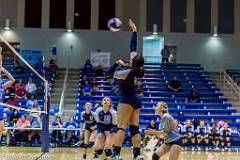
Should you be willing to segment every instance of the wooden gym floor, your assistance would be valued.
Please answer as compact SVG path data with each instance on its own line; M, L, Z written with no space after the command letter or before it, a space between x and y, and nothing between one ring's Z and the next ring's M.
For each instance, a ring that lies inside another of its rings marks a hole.
M43 159L50 160L82 160L82 149L80 148L58 148L50 149L50 152L46 154L42 155L40 151L40 148L32 147L0 147L0 160L39 160ZM180 156L179 160L239 160L240 158L240 153L236 152L207 152L209 153L196 151L194 152L182 152ZM129 148L124 148L122 154L122 158L125 160L132 160L131 155L131 149ZM88 160L92 160L92 150L90 149L88 156ZM148 157L147 160L151 160L150 155L150 153L147 153ZM167 154L166 156L161 159L162 160L168 160Z

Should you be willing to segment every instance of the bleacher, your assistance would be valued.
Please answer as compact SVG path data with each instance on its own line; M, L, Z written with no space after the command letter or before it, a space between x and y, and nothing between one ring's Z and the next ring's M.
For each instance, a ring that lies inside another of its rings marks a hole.
M145 126L150 118L154 118L159 119L159 117L154 114L154 107L158 101L163 101L167 102L170 108L169 110L172 115L176 118L178 118L180 112L182 112L185 119L193 119L204 120L210 124L215 121L224 120L225 122L229 122L230 127L236 128L240 128L240 121L239 123L240 115L236 115L237 109L232 108L232 104L228 102L228 100L216 85L209 77L202 66L198 64L166 64L146 63L144 69L145 67L145 73L144 77L140 79L143 86L142 107L140 114L140 125ZM77 105L77 115L79 115L84 108L83 105L88 101L95 103L100 103L101 99L105 96L109 96L113 101L114 106L116 106L118 102L118 96L113 96L112 86L108 80L104 77L96 77L96 82L98 86L98 90L93 91L92 96L87 96L81 95L80 89L79 90ZM171 81L173 76L177 76L177 79L182 83L183 92L170 92L167 87L168 82ZM199 91L200 99L200 103L188 103L187 99L193 86ZM82 71L80 71L80 82L84 77ZM91 80L93 77L89 73L87 79ZM79 83L79 89L80 87L81 83Z

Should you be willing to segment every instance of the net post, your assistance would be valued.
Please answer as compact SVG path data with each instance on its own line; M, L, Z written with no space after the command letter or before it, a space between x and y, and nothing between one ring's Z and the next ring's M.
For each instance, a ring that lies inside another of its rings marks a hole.
M42 153L46 153L49 152L49 118L50 102L50 95L48 94L47 98L44 99L47 100L46 106L47 104L46 109L47 113L42 113L42 124L41 139L41 151Z

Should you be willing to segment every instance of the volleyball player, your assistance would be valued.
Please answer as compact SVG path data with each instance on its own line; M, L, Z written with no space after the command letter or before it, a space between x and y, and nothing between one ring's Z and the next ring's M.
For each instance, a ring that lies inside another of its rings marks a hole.
M91 112L92 106L92 104L88 102L85 105L85 112L84 110L81 114L81 128L84 129L84 146L83 144L84 150L83 159L86 160L87 158L87 149L88 147L92 147L94 144L95 139L96 139L97 132L96 128L97 129L95 117L96 117L94 112L92 110Z
M161 137L162 136L164 140L164 143L154 152L152 156L152 160L158 160L164 156L165 154L169 152L169 160L177 160L179 156L181 151L181 147L182 143L180 133L179 135L178 128L176 122L172 116L168 113L168 105L164 102L158 102L158 103L155 109L156 114L158 114L161 118L160 129L159 131L149 130L145 133L147 134L160 136Z
M4 94L4 90L10 87L14 84L15 80L11 74L4 68L2 66L2 59L3 61L2 53L2 49L0 46L0 73L1 71L0 78L0 102L3 103ZM3 106L0 105L0 141L1 143L1 139L3 134L4 127L3 112ZM7 76L8 80L9 81L4 81L6 80L2 78L2 73L3 73Z
M111 109L112 101L110 98L106 97L102 99L102 107L100 107L95 111L97 124L97 137L94 145L94 149L98 157L101 157L104 151L107 158L107 159L111 159L112 153L111 149L112 149L114 141L114 135L116 131L117 123L117 116L116 112L112 107Z
M197 126L197 128L195 132L197 135L197 149L200 150L200 146L203 140L205 142L204 147L205 145L205 150L208 151L209 137L209 133L208 129L205 125L205 122L202 120L201 119L199 126Z
M144 58L137 54L136 50L137 46L137 29L135 25L132 20L129 20L129 24L132 29L132 35L130 45L130 62L128 66L123 60L117 60L109 69L106 74L110 78L118 79L119 97L120 100L117 109L118 114L117 125L117 131L115 140L114 145L114 159L119 159L121 150L121 147L124 140L126 128L128 127L128 124L130 124L130 131L132 139L133 147L133 151L134 159L140 159L141 136L139 130L139 115L141 106L141 102L137 95L136 89L137 87L134 81L138 78L142 77L144 75L144 71L142 68L144 64ZM118 67L121 70L117 70Z

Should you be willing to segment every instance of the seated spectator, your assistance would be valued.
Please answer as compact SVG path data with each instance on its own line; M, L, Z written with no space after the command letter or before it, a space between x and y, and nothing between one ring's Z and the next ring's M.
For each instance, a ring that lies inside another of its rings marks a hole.
M32 143L32 138L35 138L40 139L40 137L41 131L39 130L31 130L28 136L28 140L30 144L31 147ZM34 117L32 120L31 124L32 128L41 128L42 126L42 122L40 116L36 116L38 117Z
M196 88L194 87L193 87L191 92L188 98L188 102L191 103L199 103L200 101L200 97L198 92Z
M232 139L231 138L232 130L226 122L224 125L220 130L220 139L221 143L222 151L226 150L231 151L231 143Z
M16 65L14 69L15 73L18 74L23 74L24 73L24 69L18 61L16 61Z
M34 108L39 108L39 104L37 100L33 94L29 100L28 98L28 101L26 103L27 108L31 108L29 109Z
M15 109L14 109L12 114L10 116L11 126L16 126L16 124L20 117L19 111Z
M40 74L43 74L44 72L44 66L42 58L39 58L38 62L34 65L34 69Z
M19 103L18 99L17 99L15 94L13 93L11 93L10 98L7 102L7 104L15 106L18 106L19 104Z
M11 98L11 94L12 94L9 88L8 87L5 91L3 102L6 103L7 103L7 101Z
M15 84L15 91L16 91L21 88L25 88L25 84L24 84L22 79L19 79L18 83Z
M34 84L33 82L31 77L30 76L28 84L25 86L26 91L27 91L29 96L34 95L37 89L35 82Z
M103 69L101 65L98 65L95 69L95 76L97 77L104 76L103 71Z
M62 137L62 132L59 130L53 130L52 135L53 140L59 145L61 146L62 145L63 135ZM52 123L52 127L55 128L63 128L63 123L60 116L55 116L55 119Z
M93 69L93 67L89 59L87 59L84 66L83 70L84 74L88 75L88 73L92 73Z
M70 145L76 142L76 132L75 130L71 130L72 129L74 129L79 128L77 124L74 120L73 117L70 117L68 122L65 124L64 128L65 128L69 129L71 129L66 131L66 134L67 144Z
M83 92L83 95L88 96L86 95L90 96L91 95L93 90L93 86L89 84L89 83L86 79L85 83L85 87L84 85L82 92Z
M51 59L49 64L49 68L51 72L53 72L56 77L57 74L58 67L54 59Z
M216 122L212 123L212 125L209 132L210 132L209 137L209 139L211 143L211 145L217 147L214 149L218 149L220 137L219 129L216 123L214 123Z
M28 132L29 134L28 130L22 129L16 129L14 133L15 140L19 142L27 142L28 138ZM30 122L26 117L26 115L22 115L20 119L17 121L16 126L18 128L29 128L31 127L31 123Z
M174 76L172 81L170 81L170 83L168 85L169 90L175 92L182 92L183 90L182 91L182 86L180 81L178 81L176 76Z
M27 92L25 88L21 86L22 87L19 87L16 91L16 97L18 98L22 98L26 99L27 97Z

